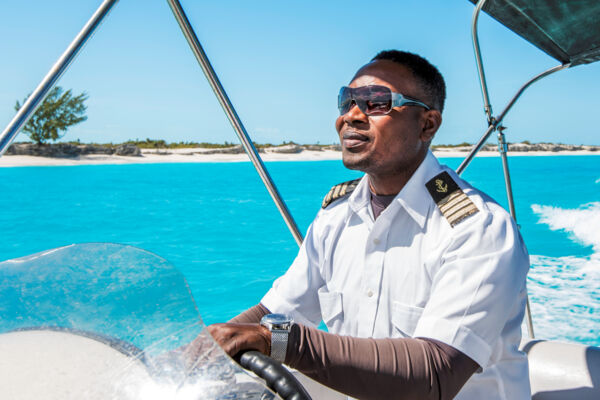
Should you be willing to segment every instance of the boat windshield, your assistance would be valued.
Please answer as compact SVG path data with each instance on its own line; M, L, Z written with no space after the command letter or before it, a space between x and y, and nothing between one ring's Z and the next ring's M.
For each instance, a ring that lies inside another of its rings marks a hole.
M259 381L249 375L224 353L206 330L183 275L165 260L151 253L129 246L101 243L72 245L0 263L0 351L3 355L0 365L0 385L5 393L18 393L20 399L46 398L193 399L264 399L275 398L274 394Z

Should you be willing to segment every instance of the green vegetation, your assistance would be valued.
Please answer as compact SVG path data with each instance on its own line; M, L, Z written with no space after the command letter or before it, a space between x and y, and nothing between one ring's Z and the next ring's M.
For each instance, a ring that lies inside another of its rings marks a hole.
M85 92L74 97L70 89L64 92L61 87L57 86L52 89L39 107L23 128L23 131L27 133L30 139L39 145L50 140L55 141L62 137L66 132L69 127L86 120L85 112L87 107L84 103L88 98ZM23 105L16 100L15 109L17 112ZM25 103L26 99L24 99L23 104Z
M128 140L122 144L131 144L136 146L142 149L166 149L189 148L224 148L231 147L237 145L234 143L230 143L226 141L223 144L215 143L184 141L167 143L165 140L159 139L152 139L148 138L145 140Z
M459 144L448 144L432 145L431 147L432 149L441 148L449 148L464 147L468 147L473 146L473 144L465 142L463 142Z
M215 149L232 147L240 144L238 143L231 143L227 141L223 143L216 143L184 141L167 143L165 140L159 139L152 139L148 138L144 140L135 139L137 140L128 140L122 144L131 144L143 149L166 149L189 148L200 148ZM281 144L274 145L270 143L260 144L262 143L253 142L254 146L258 149L262 148L277 147L296 144L294 141L285 141ZM325 147L326 145L317 145L314 146L317 146ZM79 142L75 142L72 144L79 144Z

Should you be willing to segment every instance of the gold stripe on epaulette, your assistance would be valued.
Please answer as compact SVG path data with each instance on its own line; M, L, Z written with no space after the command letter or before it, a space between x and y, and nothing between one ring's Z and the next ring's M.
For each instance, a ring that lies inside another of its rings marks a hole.
M461 192L457 191L455 191L448 196L441 200L438 204L438 205L442 211L445 209L449 208L456 204L458 202L462 200L462 197L460 196Z
M343 186L344 186L342 183L341 185L337 185L334 189L334 191L332 197L336 198L340 196L340 192Z
M477 208L462 190L457 190L450 195L443 205L439 206L440 210L449 223L453 227L460 222L469 216L479 211Z
M331 201L332 196L332 192L330 191L325 197L323 201L322 206L323 208L327 206Z
M333 197L337 198L341 197L345 195L348 184L346 182L340 185L339 184L339 189L338 189L336 194L335 192Z
M473 203L469 201L469 204L465 207L459 210L453 214L447 216L447 218L452 227L459 223L463 220L479 211Z
M440 211L445 215L452 215L455 211L460 209L469 204L471 204L471 202L468 198L464 193L460 192L456 199L449 204L440 207Z
M331 188L331 189L325 197L322 203L322 208L325 208L334 201L352 193L358 184L361 178L354 180L341 183Z
M461 189L447 172L442 172L432 179L426 184L427 189L438 206L443 215L453 227L468 217L480 211L475 205Z

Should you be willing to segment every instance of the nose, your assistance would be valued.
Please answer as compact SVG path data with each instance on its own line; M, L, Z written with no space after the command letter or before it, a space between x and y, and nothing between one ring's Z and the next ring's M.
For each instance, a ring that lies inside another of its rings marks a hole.
M345 123L349 124L364 123L368 123L368 116L361 111L353 100L351 107L349 111L343 115L343 119Z

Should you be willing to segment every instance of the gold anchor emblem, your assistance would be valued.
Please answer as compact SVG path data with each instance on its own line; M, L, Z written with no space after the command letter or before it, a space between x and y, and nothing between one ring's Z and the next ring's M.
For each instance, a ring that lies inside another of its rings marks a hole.
M446 185L443 180L439 179L436 179L435 181L436 187L437 192L446 193L448 189L447 183Z

